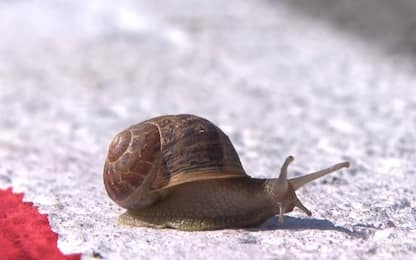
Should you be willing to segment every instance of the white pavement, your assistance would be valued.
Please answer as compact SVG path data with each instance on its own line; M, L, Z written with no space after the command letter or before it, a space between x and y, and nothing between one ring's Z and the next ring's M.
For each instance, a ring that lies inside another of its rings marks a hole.
M91 259L95 253L107 259L305 259L414 259L416 255L416 75L416 1L397 0L329 1L319 0L169 1L76 1L0 1L0 188L13 187L16 192L25 192L25 200L32 201L49 217L52 227L59 235L59 247L65 253L82 252L84 259ZM276 175L286 156L292 154L296 158L288 175L295 176L319 169L343 160L350 160L352 167L313 183L299 192L300 199L314 213L311 218L298 211L289 214L283 227L273 218L257 229L204 232L187 232L120 227L115 222L122 210L106 197L101 176L107 147L113 135L123 128L153 116L184 112L203 116L218 124L231 138L248 173L256 177L271 177Z

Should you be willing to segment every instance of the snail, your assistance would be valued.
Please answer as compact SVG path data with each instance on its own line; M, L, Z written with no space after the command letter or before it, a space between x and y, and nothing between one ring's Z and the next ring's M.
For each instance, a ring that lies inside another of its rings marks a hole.
M230 140L224 132L208 120L194 115L181 114L156 117L131 126L115 136L110 145L104 167L103 177L105 188L110 198L120 206L128 210L119 217L119 223L126 225L159 228L172 228L190 231L253 227L261 224L275 215L279 215L279 223L284 223L284 214L292 211L297 206L309 216L313 214L299 200L295 192L304 185L320 177L345 167L350 167L348 162L339 163L325 169L297 178L287 179L288 166L295 159L289 155L281 167L280 175L276 178L265 179L253 178L246 174L241 164L239 157Z

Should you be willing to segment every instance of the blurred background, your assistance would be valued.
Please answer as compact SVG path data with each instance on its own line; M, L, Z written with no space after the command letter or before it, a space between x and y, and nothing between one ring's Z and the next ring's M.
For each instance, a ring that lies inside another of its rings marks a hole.
M107 147L112 137L127 126L160 114L191 113L205 117L217 124L230 136L248 173L256 177L272 177L287 155L292 153L296 159L292 174L297 175L343 160L351 161L353 168L325 180L341 193L331 201L346 212L341 213L314 208L316 214L336 215L341 223L348 223L350 229L362 222L368 227L386 227L395 222L397 235L413 233L406 241L370 241L357 251L357 255L387 243L386 254L414 253L415 208L416 94L416 0L338 0L306 0L188 1L180 0L150 1L120 0L60 1L0 0L0 187L12 186L32 200L45 212L56 214L50 217L54 229L59 231L61 248L67 252L87 251L94 247L109 254L121 250L105 244L96 230L105 230L105 225L76 210L91 206L84 194L91 194L96 198L97 212L104 207L115 207L105 196L101 180L102 169ZM309 204L329 195L328 187L324 187L327 193L309 195ZM85 221L90 224L90 229L80 228L77 223ZM52 198L66 210L46 201ZM130 257L138 254L133 248L131 252ZM368 228L369 235L377 231ZM340 238L339 247L345 246ZM318 192L318 185L311 188ZM294 250L303 246L293 245Z
M305 153L311 143L325 153L339 152L338 157L347 155L346 149L351 149L362 156L374 153L374 149L381 153L409 157L414 143L415 103L415 41L416 3L412 1L332 1L319 0L271 1L138 1L37 1L0 1L0 85L1 115L0 154L7 155L23 147L42 150L44 146L69 146L89 152L101 149L120 128L160 114L193 113L206 117L223 127L240 146L258 144L257 149L242 149L243 154L252 150L271 149L272 154ZM277 144L271 147L263 147L269 142Z

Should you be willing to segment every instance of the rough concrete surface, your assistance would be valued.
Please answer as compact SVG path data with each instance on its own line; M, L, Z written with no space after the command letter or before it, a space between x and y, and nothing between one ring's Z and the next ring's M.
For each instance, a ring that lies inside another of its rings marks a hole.
M183 0L115 1L53 1L4 1L0 2L0 188L12 187L47 214L53 228L59 235L58 245L64 253L83 252L83 258L103 257L107 259L303 259L415 259L416 255L416 61L416 3L411 0L387 0L339 1L309 0L187 1ZM102 183L102 169L108 145L115 133L128 126L153 116L183 112L201 115L219 125L231 138L248 173L256 177L274 177L285 157L291 153L296 158L288 175L297 176L348 159L352 167L315 182L300 190L298 196L313 213L311 218L298 211L289 214L283 226L274 217L259 228L205 232L187 232L123 227L116 224L117 216L124 211L107 197Z

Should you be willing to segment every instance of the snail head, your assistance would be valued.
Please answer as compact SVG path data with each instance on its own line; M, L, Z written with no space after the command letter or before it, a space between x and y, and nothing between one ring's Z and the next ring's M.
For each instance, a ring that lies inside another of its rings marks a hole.
M350 164L348 162L344 162L336 164L328 168L315 172L302 176L290 179L287 179L287 173L289 164L294 160L294 156L288 156L282 166L279 177L271 180L270 185L268 190L271 195L273 200L277 202L277 206L279 215L279 223L284 223L284 215L282 214L292 211L296 207L300 209L304 212L309 216L312 215L311 211L306 208L300 201L296 195L295 191L302 187L308 183L316 179L338 170L345 167L348 168Z

